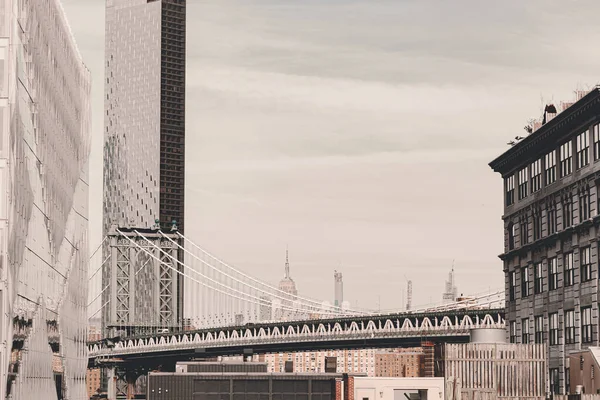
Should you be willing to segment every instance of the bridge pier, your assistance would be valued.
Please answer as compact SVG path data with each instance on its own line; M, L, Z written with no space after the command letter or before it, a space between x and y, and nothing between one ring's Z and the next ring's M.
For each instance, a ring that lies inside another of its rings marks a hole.
M113 366L113 367L108 368L108 374L107 396L108 400L124 400L122 399L130 400L134 399L136 395L136 381L142 375L137 371L131 371L123 370Z

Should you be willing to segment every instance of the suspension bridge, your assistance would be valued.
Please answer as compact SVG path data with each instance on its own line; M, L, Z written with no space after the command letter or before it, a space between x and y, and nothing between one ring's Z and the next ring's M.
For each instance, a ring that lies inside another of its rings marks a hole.
M376 312L369 310L340 306L298 295L293 285L275 286L257 279L213 255L179 232L163 232L159 230L114 228L92 256L90 282L90 320L102 316L105 327L102 340L88 343L90 366L108 363L117 359L121 362L147 360L168 357L175 359L234 354L242 354L250 349L255 352L333 348L400 346L418 344L424 338L435 338L441 341L467 341L471 328L504 328L504 291L488 293L451 303L433 305L415 310Z

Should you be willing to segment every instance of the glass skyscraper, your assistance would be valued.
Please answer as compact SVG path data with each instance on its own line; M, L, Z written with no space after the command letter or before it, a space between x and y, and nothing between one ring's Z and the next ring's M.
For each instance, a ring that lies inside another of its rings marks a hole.
M184 156L185 134L185 29L186 15L185 0L107 0L106 6L105 83L104 210L104 231L108 234L112 225L123 227L151 228L158 218L162 230L170 230L174 220L180 232L184 230Z
M175 225L181 233L184 229L185 63L186 0L106 0L104 173L103 225L105 235L116 234L114 228L137 229L153 229L158 226L168 233ZM162 262L142 263L143 268L136 268L136 262L148 256L127 239L120 238L116 247L114 239L106 242L103 259L109 259L103 270L103 327L105 335L125 332L132 334L148 328L166 327L182 323L183 291L183 279ZM161 314L165 309L157 299L162 299L169 296L169 319ZM131 252L122 250L123 245L133 246ZM162 239L158 236L155 241L160 247ZM166 283L165 275L175 277ZM172 322L165 325L166 318ZM176 262L174 268L181 268Z
M18 400L63 398L82 400L86 398L87 334L88 212L88 167L90 120L90 75L83 63L72 36L59 0L1 0L0 5L0 397Z

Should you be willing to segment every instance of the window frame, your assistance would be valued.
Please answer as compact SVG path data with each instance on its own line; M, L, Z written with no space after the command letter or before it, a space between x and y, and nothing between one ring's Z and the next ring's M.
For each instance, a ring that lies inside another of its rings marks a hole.
M517 275L516 270L512 270L514 271L509 271L509 301L515 301L516 299L516 286L517 284L516 279Z
M539 159L531 163L530 169L531 167L531 174L530 183L531 193L534 193L538 191L542 188L542 161L543 160Z
M515 202L515 176L514 174L505 178L505 184L506 188L505 191L506 199L505 203L507 207L513 205Z
M549 185L556 182L556 155L556 151L548 152L544 157L545 165L544 169L545 185Z
M574 259L573 252L568 252L563 255L563 287L571 286L575 284L575 276Z
M597 124L592 127L592 136L594 151L594 161L595 161L600 159L600 124Z
M577 169L580 169L588 165L589 165L589 134L588 130L586 130L579 134L576 138L576 149L577 165Z
M559 325L558 312L548 313L549 327L549 346L559 345L560 340L559 335Z
M534 342L537 344L543 344L544 342L544 317L543 315L539 315L534 317Z
M539 294L543 293L543 280L544 276L543 271L543 266L541 262L539 263L534 264L534 294Z
M560 394L560 381L559 368L551 368L547 371L549 371L549 378L548 383L549 381L550 392L553 394Z
M529 220L527 217L523 217L519 222L520 242L522 247L529 243Z
M576 344L576 335L575 316L575 312L572 308L571 310L565 310L564 315L565 337L565 344Z
M562 209L563 229L570 228L573 224L573 196L570 194L563 199L562 204Z
M527 344L530 342L529 337L530 333L529 326L529 318L523 318L521 321L521 343L523 344Z
M529 172L528 167L525 167L520 170L519 170L517 174L518 178L517 186L518 184L518 200L521 200L527 198L528 194L529 182Z
M518 343L517 338L517 332L516 321L510 321L509 324L509 339L510 343Z
M555 234L557 231L557 213L555 208L551 207L546 210L547 224L547 232L548 236Z
M593 331L592 310L592 306L586 306L581 308L580 312L581 328L581 343L593 343Z
M587 282L593 280L592 275L592 265L591 250L591 246L587 246L580 249L580 282Z
M530 280L529 279L529 266L526 266L521 268L521 274L520 272L521 282L521 298L524 298L529 296L530 295L529 284Z
M573 172L572 160L573 156L572 142L569 141L562 144L559 148L560 172L560 177L562 178L569 175Z
M555 290L559 288L558 271L558 266L557 257L553 257L548 259L548 273L549 279L548 281L549 291Z
M590 209L591 211L591 197L589 191L583 189L579 194L578 198L579 204L579 223L583 222L589 219L591 216Z

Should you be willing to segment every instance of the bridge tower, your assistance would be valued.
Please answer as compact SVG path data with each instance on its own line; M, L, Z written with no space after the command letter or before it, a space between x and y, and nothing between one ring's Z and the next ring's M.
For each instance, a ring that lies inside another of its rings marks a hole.
M117 228L113 226L108 236L108 252L106 266L103 272L103 285L105 289L103 295L103 324L105 337L162 332L166 330L181 330L183 322L183 249L182 238L175 232L163 233L158 229Z

